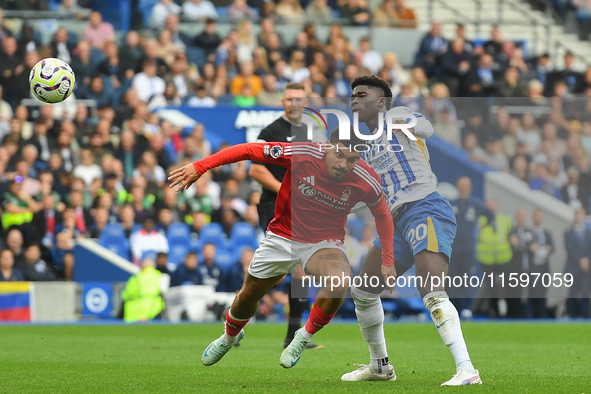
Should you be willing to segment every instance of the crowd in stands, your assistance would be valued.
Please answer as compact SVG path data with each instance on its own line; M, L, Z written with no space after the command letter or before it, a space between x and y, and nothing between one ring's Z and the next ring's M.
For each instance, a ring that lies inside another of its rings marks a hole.
M81 36L76 38L64 28L59 28L48 46L41 45L32 27L24 23L21 31L10 31L3 23L0 9L0 174L0 205L2 212L2 280L72 278L74 240L86 238L117 238L125 241L111 249L139 264L146 252L158 253L158 269L171 271L173 283L209 283L228 291L236 291L248 257L262 236L255 207L260 195L258 185L249 178L246 162L225 166L202 177L193 189L177 194L166 186L166 175L170 169L210 155L213 149L201 124L184 131L152 113L155 108L171 105L202 107L229 105L247 108L256 105L279 106L283 88L288 82L302 82L315 105L351 94L350 82L359 75L372 72L390 82L396 105L406 105L426 114L434 124L437 136L467 151L472 160L515 175L528 184L589 213L591 190L589 159L591 152L591 69L576 70L574 53L564 55L564 68L555 69L549 56L529 57L524 43L503 39L502 28L494 26L488 40L469 41L463 26L458 24L455 37L443 37L440 23L435 22L421 41L413 67L402 67L395 52L375 52L368 36L352 43L343 32L343 25L378 26L416 27L416 16L404 0L384 0L378 8L370 10L367 0L255 1L238 0L212 3L207 0L187 0L183 4L162 0L150 9L149 26L127 32L119 43L112 25L94 10ZM36 112L20 103L31 96L27 77L34 64L44 57L56 57L70 63L77 77L75 96L64 105L44 105ZM5 9L47 10L47 1L0 2ZM302 25L291 46L276 30L275 24ZM193 38L178 30L181 20L196 20L204 29ZM332 24L337 18L325 43L316 38L315 23ZM226 16L236 27L223 37L218 33L216 21ZM86 1L65 0L60 8L89 7ZM239 248L233 243L244 229L248 241ZM76 99L94 100L97 107L76 103ZM349 242L367 243L372 232ZM532 108L519 113L510 111L511 105ZM253 34L253 23L261 23L261 33ZM180 268L172 273L171 264Z

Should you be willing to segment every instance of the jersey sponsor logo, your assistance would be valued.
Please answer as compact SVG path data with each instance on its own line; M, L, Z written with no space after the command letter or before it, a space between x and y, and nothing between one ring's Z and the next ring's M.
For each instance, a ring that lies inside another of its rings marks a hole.
M303 181L299 181L298 189L305 197L312 198L317 201L329 207L333 208L337 210L342 210L349 209L350 205L351 205L348 201L348 197L344 200L335 197L316 189L307 183Z
M315 186L315 178L314 176L310 176L308 177L304 177L303 180L313 186Z
M264 147L264 151L263 153L266 158L270 157L270 145L265 145Z
M287 136L286 139L287 142L291 142L294 138L295 140L295 136Z
M280 145L276 145L271 148L270 149L270 156L276 159L282 155L283 153L283 149Z

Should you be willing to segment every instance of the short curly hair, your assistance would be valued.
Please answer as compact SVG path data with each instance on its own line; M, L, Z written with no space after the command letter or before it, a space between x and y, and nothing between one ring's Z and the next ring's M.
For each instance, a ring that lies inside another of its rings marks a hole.
M379 97L386 97L386 108L390 109L392 105L393 97L392 92L389 85L387 81L378 77L374 75L363 75L355 78L351 84L351 89L355 90L354 89L358 86L365 85L370 87L377 91Z

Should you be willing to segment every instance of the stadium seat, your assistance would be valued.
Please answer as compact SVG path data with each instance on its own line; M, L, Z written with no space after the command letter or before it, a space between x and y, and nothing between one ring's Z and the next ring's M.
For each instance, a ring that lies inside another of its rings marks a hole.
M99 244L104 247L115 253L121 257L129 260L131 259L129 242L126 237L125 233L121 224L116 223L114 224L108 224L105 228L101 234L99 238Z
M176 266L177 266L183 263L185 258L187 254L190 250L190 244L175 244L173 245L169 244L169 248L168 261Z
M254 250L258 247L258 243L256 238L255 231L251 224L244 222L240 223L236 223L233 227L230 236L230 244L232 248L240 248L246 246L250 247Z
M227 238L223 230L221 225L217 223L211 223L201 229L199 243L201 249L205 243L211 243L215 245L218 251L227 249Z
M236 261L233 254L231 252L224 250L220 250L222 251L216 252L215 263L223 270L221 271L227 272L230 268L235 262Z
M185 223L175 223L170 225L167 230L166 235L169 245L169 253L168 258L170 262L176 265L180 264L183 262L186 255L191 249L191 239L188 227Z

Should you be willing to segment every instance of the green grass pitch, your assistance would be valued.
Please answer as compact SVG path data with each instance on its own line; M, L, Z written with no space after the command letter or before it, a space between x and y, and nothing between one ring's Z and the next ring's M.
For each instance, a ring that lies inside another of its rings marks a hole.
M368 352L357 325L336 323L328 326L315 337L315 341L325 345L325 349L306 351L298 365L288 371L280 367L278 361L286 328L284 324L252 324L247 327L242 346L232 349L216 366L204 367L201 363L201 354L208 344L222 333L222 325L128 325L22 326L0 326L0 392L5 393L23 392L56 393L182 392L225 393L303 392L308 393L338 392L355 393L489 392L503 393L591 393L591 325L582 323L566 324L474 323L464 324L463 329L475 366L480 370L484 385L459 388L439 387L440 383L450 378L455 371L453 359L431 324L390 324L385 327L390 357L398 376L397 382L340 382L340 376L354 368L352 363L368 363Z

